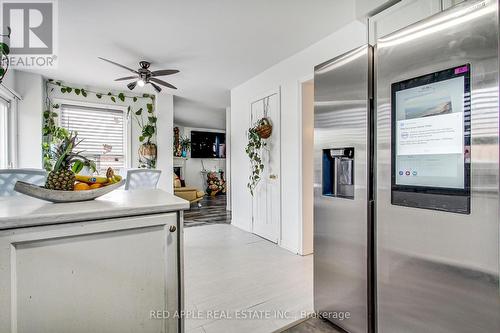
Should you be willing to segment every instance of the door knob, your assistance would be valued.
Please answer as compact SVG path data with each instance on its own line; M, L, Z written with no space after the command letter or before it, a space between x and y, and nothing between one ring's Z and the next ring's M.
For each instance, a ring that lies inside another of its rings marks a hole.
M269 177L269 178L274 180L278 178L279 177L275 174L271 174Z
M172 225L169 227L169 231L171 232L175 232L177 228L175 227L177 226Z

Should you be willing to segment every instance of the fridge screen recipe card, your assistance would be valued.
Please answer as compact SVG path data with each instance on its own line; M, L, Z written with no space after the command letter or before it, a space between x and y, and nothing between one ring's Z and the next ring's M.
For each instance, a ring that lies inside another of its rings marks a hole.
M470 151L469 144L470 138L465 134L469 132L465 125L465 119L470 117L470 74L469 66L465 65L401 82L392 85L392 130L392 171L393 187L418 189L423 188L465 190L468 185L467 180L466 156Z

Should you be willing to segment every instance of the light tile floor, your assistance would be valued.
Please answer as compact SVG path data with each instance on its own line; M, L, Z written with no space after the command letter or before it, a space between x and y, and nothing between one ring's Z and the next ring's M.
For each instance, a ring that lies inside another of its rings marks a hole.
M281 248L274 244L255 235L241 230L231 225L208 225L185 229L185 301L186 309L194 318L186 318L186 333L246 333L268 333L276 331L300 319L303 312L312 312L313 306L312 256L299 256ZM250 319L234 318L238 316L253 316L260 314L272 317L267 319L254 318Z

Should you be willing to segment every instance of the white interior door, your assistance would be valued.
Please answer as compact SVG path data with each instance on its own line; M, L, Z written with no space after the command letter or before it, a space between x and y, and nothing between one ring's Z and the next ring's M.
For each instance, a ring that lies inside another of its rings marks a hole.
M252 201L252 232L275 243L279 240L281 220L281 190L280 181L281 175L280 171L281 166L280 129L280 97L279 90L251 103L251 126L264 116L270 117L273 127L272 136L266 140L267 146L262 149L261 156L264 166L261 180L255 189Z

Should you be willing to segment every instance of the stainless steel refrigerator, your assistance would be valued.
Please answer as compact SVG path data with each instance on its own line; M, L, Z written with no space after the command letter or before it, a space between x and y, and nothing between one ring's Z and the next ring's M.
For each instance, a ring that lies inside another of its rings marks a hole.
M500 300L499 277L500 254L499 195L499 61L498 2L485 0L466 2L377 40L373 48L364 46L317 66L315 70L315 109L314 298L315 310L348 332L418 333L423 332L500 332Z

